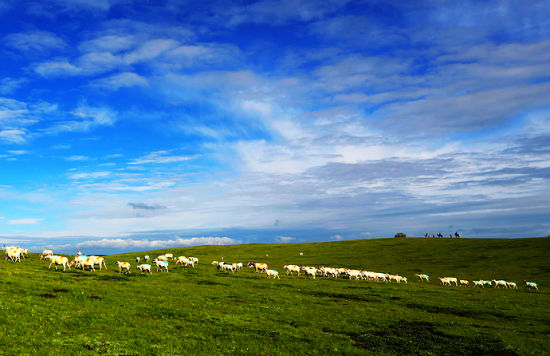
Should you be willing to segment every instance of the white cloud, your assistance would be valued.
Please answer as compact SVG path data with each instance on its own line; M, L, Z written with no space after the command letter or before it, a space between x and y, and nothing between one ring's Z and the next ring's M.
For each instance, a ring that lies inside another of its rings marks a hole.
M11 47L31 55L37 52L44 52L50 50L57 50L65 48L67 46L64 40L51 32L41 31L31 31L33 32L17 33L11 34L4 37L5 44Z
M148 163L158 164L180 162L187 161L193 159L197 157L196 155L188 156L190 155L169 155L170 151L157 151L131 161L128 163L131 165L150 164Z
M9 219L8 224L13 225L32 225L40 223L43 219L31 218L24 218L22 219L18 219L10 220Z
M71 174L70 173L69 178L74 180L89 179L104 178L110 176L112 172L106 171L102 171L102 172L78 173Z
M95 248L127 250L137 249L141 250L154 249L158 249L170 247L192 246L203 245L228 245L240 242L228 237L200 237L182 238L178 237L173 239L163 240L133 239L121 239L123 238L111 239L90 240L82 242L55 246L53 248L66 249L72 247L83 249L91 249Z
M294 238L296 237L286 236L278 236L277 239L279 242L286 243L290 242L296 239Z
M331 240L336 241L342 241L344 239L342 235L336 234L334 236L333 234L330 238Z
M84 161L89 160L89 158L88 156L80 155L71 155L73 156L64 157L65 160L70 161Z
M101 89L115 91L119 89L124 87L141 86L147 86L148 84L147 79L135 73L127 72L123 72L125 73L120 73L104 78L93 81L91 84L92 87L96 87Z
M9 143L14 143L18 144L23 143L26 141L27 132L23 129L11 129L6 130L0 130L0 139Z

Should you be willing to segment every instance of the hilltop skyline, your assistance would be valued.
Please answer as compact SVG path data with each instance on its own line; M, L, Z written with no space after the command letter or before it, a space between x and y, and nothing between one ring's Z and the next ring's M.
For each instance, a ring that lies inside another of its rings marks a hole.
M261 242L304 242L392 236L399 231L416 236L459 231L465 237L514 237L550 235L550 19L550 1L500 1L485 3L474 1L274 1L185 3L180 1L139 2L127 0L20 1L16 3L0 0L0 201L0 241L28 246L120 250L161 246Z

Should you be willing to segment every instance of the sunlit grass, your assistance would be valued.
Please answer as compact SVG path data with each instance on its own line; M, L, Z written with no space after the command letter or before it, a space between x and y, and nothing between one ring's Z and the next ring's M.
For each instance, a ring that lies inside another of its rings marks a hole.
M322 354L335 353L356 354L375 353L398 354L489 354L499 352L540 355L549 353L550 315L549 280L550 264L550 239L485 240L381 239L308 244L211 246L158 250L105 257L109 269L96 272L73 270L67 272L48 270L48 262L38 260L36 253L21 263L0 262L0 307L2 312L0 342L4 346L0 354L28 354L91 353L145 355L156 354ZM341 279L286 277L282 266L287 263L363 268L371 271L397 273L409 277L408 285ZM169 273L138 274L134 257L148 254L152 257L169 251L175 255L196 256L200 261L196 268L177 268L171 263ZM220 272L209 262L223 258L229 262L262 261L280 272L282 280L271 280L249 269L233 274ZM437 276L454 276L464 279L504 279L518 282L519 290L438 286ZM132 274L119 275L115 260L132 262ZM521 283L523 279L539 282L540 292L528 292ZM428 273L432 281L428 284L414 280L414 273Z

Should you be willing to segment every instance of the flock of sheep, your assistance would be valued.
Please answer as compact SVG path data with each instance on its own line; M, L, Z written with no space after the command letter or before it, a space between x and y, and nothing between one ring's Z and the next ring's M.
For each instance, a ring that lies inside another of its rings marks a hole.
M296 273L299 277L302 272L305 277L310 277L314 279L318 276L335 278L342 277L351 279L403 283L408 283L408 278L396 274L382 273L355 269L328 267L321 267L290 265L284 265L287 276ZM87 256L78 251L73 260L69 261L65 256L54 255L52 250L44 250L40 256L40 260L50 260L49 270L52 266L63 266L64 271L74 266L83 270L88 269L94 271L97 264L100 270L107 267L104 257L98 256ZM14 262L19 262L29 256L28 249L12 246L8 247L4 244L5 259ZM488 287L517 289L517 283L503 280L474 280L473 287ZM269 269L267 263L248 262L247 267L252 268L258 273L265 273L268 278L280 279L278 270ZM156 267L157 272L161 271L168 272L169 261L174 261L174 254L166 253L155 258L151 261ZM244 268L243 263L211 261L219 270L234 273ZM439 277L441 286L469 286L471 282L453 277ZM141 257L136 257L136 269L141 273L152 273L149 255L145 255L143 259L145 263L141 263ZM175 261L175 266L179 264L183 267L195 267L199 258L180 256ZM131 263L124 261L116 261L120 273L130 274ZM523 280L527 290L538 290L537 283ZM428 274L414 274L421 281L430 283Z

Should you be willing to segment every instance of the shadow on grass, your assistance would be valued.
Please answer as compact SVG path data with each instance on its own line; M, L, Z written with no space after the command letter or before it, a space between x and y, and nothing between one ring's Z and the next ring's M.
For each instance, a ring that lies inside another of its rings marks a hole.
M380 300L373 298L379 298L379 295L360 295L340 293L336 293L317 291L303 291L302 294L311 295L316 297L325 298L335 299L348 300L360 301L369 302L380 302Z
M518 318L512 315L508 315L501 313L497 312L493 312L478 310L475 311L471 310L462 310L445 307L434 306L414 303L411 303L406 305L407 308L423 310L429 313L441 314L449 314L464 317L478 319L483 319L488 316L493 317L500 319L514 320Z
M445 333L437 329L437 324L422 322L411 322L402 320L384 329L370 333L360 334L348 334L355 347L369 350L376 353L384 353L406 355L425 355L429 354L444 355L496 355L507 356L518 355L515 351L507 349L501 340L485 335L480 335L476 337L472 337L452 335Z

